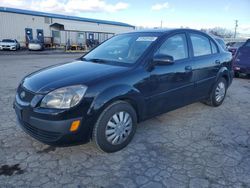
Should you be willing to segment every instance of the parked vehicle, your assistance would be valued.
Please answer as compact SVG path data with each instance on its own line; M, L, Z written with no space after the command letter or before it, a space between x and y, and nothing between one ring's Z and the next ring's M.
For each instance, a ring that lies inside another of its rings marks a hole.
M43 69L26 76L18 87L14 105L19 122L24 131L44 143L56 146L62 146L83 143L93 140L100 149L106 152L115 152L125 147L131 140L135 133L137 123L152 117L201 100L212 106L217 106L221 105L226 95L227 88L231 85L233 74L231 53L223 50L221 46L217 44L213 38L202 32L188 29L173 29L171 30L155 30L135 32L117 35L106 41L76 61Z
M236 42L232 44L230 44L232 45L228 47L228 50L232 53L233 57L236 53L238 49L239 48L246 42Z
M234 59L234 67L235 77L239 77L240 73L242 73L250 75L250 39L248 39L238 50Z
M4 40L0 41L0 50L11 50L15 51L20 49L20 45L17 40L13 39L2 39Z
M38 50L43 50L44 48L44 46L42 42L36 39L32 40L30 40L28 45L28 49L31 50L37 51Z

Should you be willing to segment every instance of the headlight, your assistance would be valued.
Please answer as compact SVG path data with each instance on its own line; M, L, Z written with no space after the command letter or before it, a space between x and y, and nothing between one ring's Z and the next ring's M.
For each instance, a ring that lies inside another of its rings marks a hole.
M47 94L43 99L40 106L44 108L67 109L77 105L80 102L84 95L87 89L87 87L82 85L76 85L74 86L70 86L57 89Z

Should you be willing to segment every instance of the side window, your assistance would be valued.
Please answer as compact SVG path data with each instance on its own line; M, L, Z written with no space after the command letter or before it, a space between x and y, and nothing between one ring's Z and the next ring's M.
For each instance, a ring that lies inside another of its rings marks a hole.
M188 58L188 50L187 45L186 38L185 34L177 34L173 36L168 38L161 46L157 51L155 54L156 55L160 55L158 54L165 55L173 56L174 60L178 60Z
M208 55L212 53L211 52L210 42L208 38L202 35L196 34L190 34L190 36L193 48L194 55L195 57L198 56Z
M218 53L218 51L217 47L214 42L210 40L212 51L213 55L214 54Z

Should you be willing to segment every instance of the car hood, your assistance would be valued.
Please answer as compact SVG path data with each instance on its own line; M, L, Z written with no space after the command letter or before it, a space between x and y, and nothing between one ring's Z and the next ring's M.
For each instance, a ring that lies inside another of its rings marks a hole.
M9 46L14 45L15 45L15 43L7 42L0 42L0 45L11 45Z
M73 85L83 84L88 86L88 84L101 78L105 78L107 76L120 73L128 69L128 67L117 66L83 61L75 61L73 62L59 65L46 68L33 73L24 78L23 82L23 86L30 91L37 93L47 93L55 89L68 86Z

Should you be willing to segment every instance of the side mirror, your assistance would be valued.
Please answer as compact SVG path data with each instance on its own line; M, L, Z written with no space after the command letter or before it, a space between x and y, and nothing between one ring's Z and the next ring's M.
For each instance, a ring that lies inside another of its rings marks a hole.
M159 55L154 56L153 59L153 64L156 65L169 65L174 63L174 58L172 56L159 54Z

